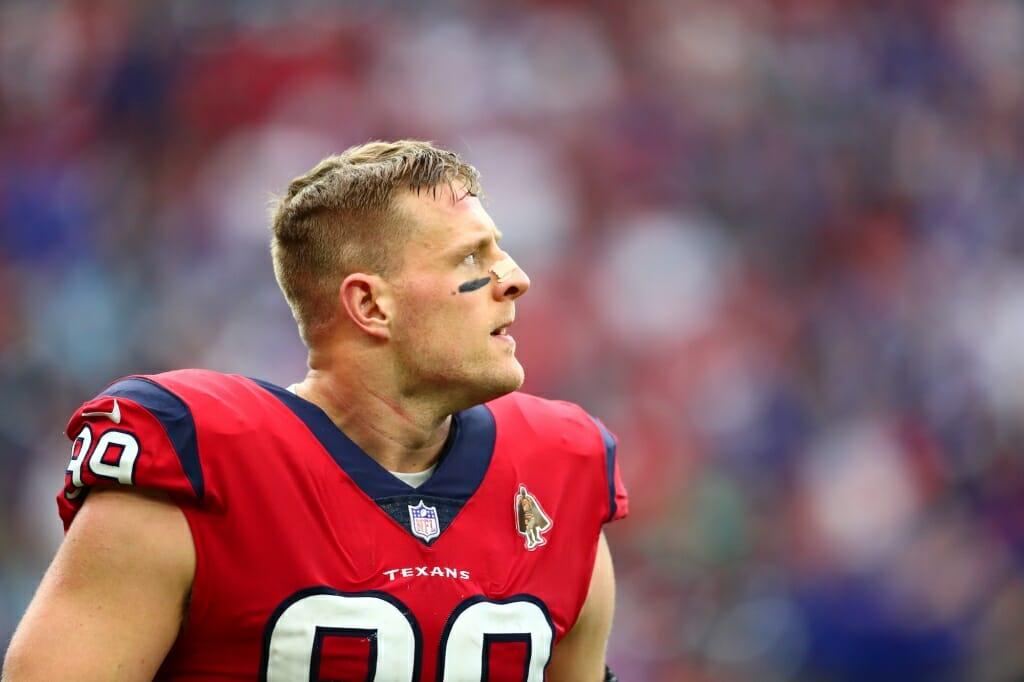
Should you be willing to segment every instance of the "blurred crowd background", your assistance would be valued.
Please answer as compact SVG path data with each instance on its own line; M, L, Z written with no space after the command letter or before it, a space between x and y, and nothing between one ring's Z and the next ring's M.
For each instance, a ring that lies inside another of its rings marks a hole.
M456 150L481 170L489 209L533 282L514 327L531 392L578 401L616 432L633 514L607 530L617 562L619 602L609 659L624 681L681 682L1011 681L1024 679L1024 57L1024 3L1010 1L706 0L549 0L336 2L71 0L52 2L2 0L0 21L0 645L6 642L62 535L54 502L71 449L62 428L74 408L117 376L198 365L288 384L304 374L305 354L269 267L268 199L323 156L373 138L420 137Z

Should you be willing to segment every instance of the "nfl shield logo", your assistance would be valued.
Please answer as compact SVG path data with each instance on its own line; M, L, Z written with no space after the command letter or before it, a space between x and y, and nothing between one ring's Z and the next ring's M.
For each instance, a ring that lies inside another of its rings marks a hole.
M408 505L412 532L423 539L428 542L439 535L439 525L436 507L426 506L422 500L416 506Z

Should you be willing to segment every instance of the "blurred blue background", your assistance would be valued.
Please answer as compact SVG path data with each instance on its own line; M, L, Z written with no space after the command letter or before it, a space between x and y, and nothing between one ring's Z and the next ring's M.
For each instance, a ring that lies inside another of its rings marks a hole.
M267 206L271 195L327 154L373 138L420 137L457 150L481 170L489 209L533 282L514 327L531 392L578 401L617 432L633 515L609 528L619 579L619 603L609 658L623 680L660 682L1024 680L1024 89L1024 3L996 1L757 0L269 2L5 1L0 8L0 646L6 642L61 536L54 500L70 450L61 428L73 409L119 375L198 365L288 384L303 376L305 356L268 262Z

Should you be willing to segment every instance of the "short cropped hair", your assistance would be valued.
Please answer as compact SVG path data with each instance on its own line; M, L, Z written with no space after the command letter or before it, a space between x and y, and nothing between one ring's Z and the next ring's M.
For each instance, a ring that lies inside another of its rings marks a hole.
M386 276L401 267L400 256L413 216L402 215L394 200L397 192L448 189L455 195L479 195L479 172L461 160L456 153L440 149L426 141L402 140L393 142L375 141L349 148L342 153L325 158L310 171L292 181L283 195L275 199L271 211L271 252L275 275L295 318L303 342L310 347L332 324L338 309L338 288L345 277L354 272L371 272Z

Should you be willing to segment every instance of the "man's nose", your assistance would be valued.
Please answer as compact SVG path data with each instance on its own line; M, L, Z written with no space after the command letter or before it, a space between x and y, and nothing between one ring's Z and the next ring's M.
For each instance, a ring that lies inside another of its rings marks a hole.
M496 276L497 283L495 296L500 299L514 299L524 294L530 285L530 279L523 269L510 257L506 257L491 268L491 272Z

